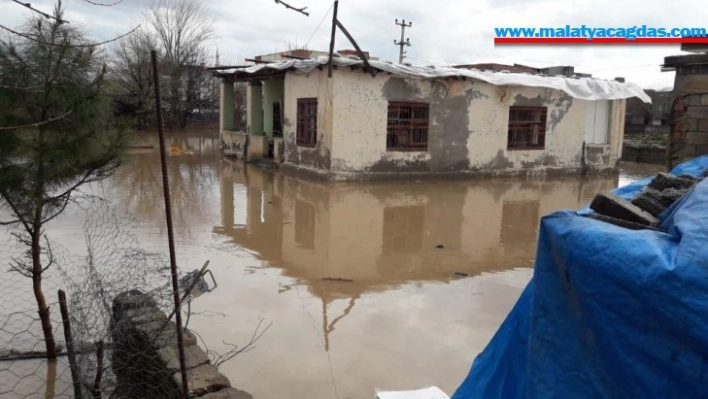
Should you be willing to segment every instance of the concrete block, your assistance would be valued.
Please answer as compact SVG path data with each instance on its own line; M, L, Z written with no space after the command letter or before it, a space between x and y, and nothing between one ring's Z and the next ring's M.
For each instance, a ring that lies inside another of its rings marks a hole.
M163 397L164 392L171 392L181 385L180 365L177 347L177 333L174 322L164 323L168 319L151 297L135 290L119 294L113 301L113 311L114 325L111 331L111 335L114 341L112 364L118 383L116 390L120 392L127 392L136 387L148 397ZM205 352L198 346L195 334L186 331L183 336L185 345L186 365L192 394L197 396L230 388L230 383L226 377L218 372L215 366L209 364L210 360ZM248 396L227 396L227 398L248 398Z
M686 136L686 142L689 144L699 145L703 145L708 144L708 132L697 132L693 131L695 132L688 132Z
M699 120L700 119L694 118L689 118L691 117L687 118L685 123L687 128L685 130L689 131L693 131L698 130Z
M692 94L683 98L682 101L684 101L686 105L691 106L696 106L701 105L702 99L702 95L700 94Z
M631 201L633 204L657 217L681 197L686 194L689 188L668 188L660 191L647 187Z
M125 316L130 319L132 323L137 324L147 324L155 322L162 323L167 323L167 317L163 312L156 308L147 307L145 308L141 308L133 309L126 311Z
M171 322L165 329L153 334L158 334L154 339L154 346L159 347L171 345L176 345L177 339L175 324ZM197 344L197 340L195 335L189 331L186 331L183 335L183 340L185 347L195 345Z
M231 388L230 382L223 374L219 373L216 367L210 364L204 364L188 371L188 383L190 394L193 396L202 396L208 393L216 392L223 389ZM181 373L178 371L172 375L172 381L178 387L182 387L182 382Z
M687 116L695 118L704 119L708 118L708 106L688 106L687 109Z
M642 230L647 229L654 230L658 230L658 229L637 223L631 222L624 220L620 219L595 213L587 215L589 218L601 221L612 224L629 229L634 230Z
M697 119L697 125L696 129L690 129L693 130L705 132L708 132L708 119Z
M609 192L604 192L596 195L591 203L590 208L600 214L648 226L655 227L659 225L660 221L654 216L638 207L630 202L623 199Z
M197 346L185 346L184 350L185 354L185 361L187 369L192 369L205 364L209 363L210 360L204 351ZM157 352L165 366L170 371L179 370L180 366L178 349L176 344L169 346L164 346L158 349Z
M234 388L226 388L216 392L208 393L199 398L206 399L253 399L252 395L244 391L239 390Z
M705 75L677 75L675 79L674 86L674 92L682 94L696 94L700 95L704 93L708 93L708 79L705 79Z
M675 176L668 173L658 173L652 181L647 186L647 188L661 192L670 189L687 190L701 180L691 176Z
M695 155L697 156L704 155L708 154L708 145L701 144L703 145L696 145L695 148Z

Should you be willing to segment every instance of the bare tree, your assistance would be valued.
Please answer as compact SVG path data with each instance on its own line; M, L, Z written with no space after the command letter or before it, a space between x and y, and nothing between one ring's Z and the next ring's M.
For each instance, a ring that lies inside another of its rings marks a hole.
M162 62L168 82L164 87L163 94L169 115L178 121L180 128L185 129L190 113L203 108L211 103L211 79L204 69L208 62L207 44L216 37L212 20L208 17L202 2L198 0L153 0L146 15L149 32L155 34L159 49L163 56Z
M236 130L247 131L247 83L243 82L237 82L234 86L234 127Z
M133 117L137 129L143 129L153 124L154 110L154 99L152 73L150 61L150 51L157 47L154 37L148 34L143 28L133 34L118 40L113 50L113 56L111 61L110 76L114 83L114 101L119 105L119 114Z

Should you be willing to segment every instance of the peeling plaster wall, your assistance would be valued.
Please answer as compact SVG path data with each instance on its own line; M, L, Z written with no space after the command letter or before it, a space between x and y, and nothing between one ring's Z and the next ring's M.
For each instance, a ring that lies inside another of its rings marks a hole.
M470 127L471 134L467 144L469 150L471 169L478 171L541 170L549 168L580 167L585 119L585 108L581 101L575 100L563 92L551 90L526 87L502 87L481 83L474 83L481 93L488 97L482 101L475 101L471 109ZM548 108L545 142L545 148L541 150L507 150L509 111L510 106L544 106Z
M279 162L279 163L284 161L284 142L283 138L279 138L277 137L273 139L274 148L274 152L273 156L275 161Z
M335 133L332 154L332 170L336 172L353 173L366 172L375 173L398 172L454 172L468 169L469 162L466 145L469 134L469 110L471 101L479 95L469 82L461 81L423 80L394 78L381 73L375 78L358 71L338 71L334 78L334 98L333 115ZM386 151L387 110L389 101L418 102L429 103L430 111L429 145L427 151Z
M616 167L621 159L624 139L624 133L626 114L626 99L618 99L612 101L612 111L610 116L611 120L609 135L609 142L610 146L609 151L609 167Z
M236 157L238 159L244 160L245 159L248 136L246 133L242 132L222 130L221 133L221 139L222 151L224 155Z
M290 73L286 75L284 86L284 94L285 98L283 114L284 156L284 168L303 170L318 173L329 170L331 165L332 131L332 101L331 88L333 79L328 80L326 70L314 70L307 75ZM317 127L317 144L314 148L298 146L296 141L297 98L318 98Z
M248 140L247 155L247 161L253 161L258 160L263 158L267 155L268 149L268 137L264 136L256 135L250 135Z

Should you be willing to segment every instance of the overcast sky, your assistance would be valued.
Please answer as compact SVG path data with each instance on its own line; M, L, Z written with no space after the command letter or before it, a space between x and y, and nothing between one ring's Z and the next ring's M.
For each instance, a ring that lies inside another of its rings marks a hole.
M585 24L590 27L624 27L644 24L655 27L708 27L708 12L693 0L658 1L654 0L590 0L586 1L560 0L397 0L339 0L339 19L364 49L383 60L398 61L398 47L392 43L400 38L400 27L394 23L395 19L412 21L413 26L405 31L412 45L406 48L408 62L418 65L474 63L484 62L517 63L539 67L558 65L574 65L577 71L608 79L621 76L646 88L669 88L673 86L674 73L660 71L664 56L681 54L678 45L658 46L654 45L512 46L493 45L494 27L561 27ZM242 63L243 58L287 49L289 44L306 45L309 49L327 50L331 27L331 0L285 0L296 7L308 7L309 17L287 9L271 0L204 0L219 32L219 39L211 46L216 50L217 44L223 62ZM97 39L107 39L136 25L149 0L126 0L112 7L94 6L83 0L65 0L68 20L83 26ZM0 0L0 24L17 25L30 12L9 0ZM54 3L50 0L32 0L34 7L49 11ZM340 32L336 42L336 49L353 48ZM117 0L93 0L109 3Z

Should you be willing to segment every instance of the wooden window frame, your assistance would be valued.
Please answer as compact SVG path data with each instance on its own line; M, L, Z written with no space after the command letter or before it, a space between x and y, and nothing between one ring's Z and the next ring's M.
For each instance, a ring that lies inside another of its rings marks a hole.
M389 102L388 107L386 146L386 151L427 151L429 140L429 104L425 103L403 102Z
M547 107L532 107L514 106L509 109L508 135L507 150L541 150L545 149L545 144L547 121Z
M272 108L273 116L272 120L273 124L273 137L282 138L283 136L282 110L282 101L273 102Z
M317 98L301 98L297 100L297 116L296 139L296 143L298 146L309 147L315 147L317 144L317 121L318 103Z

